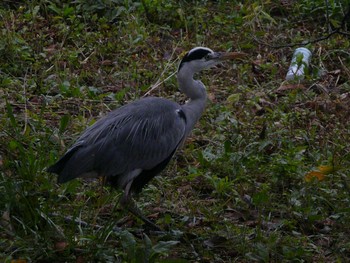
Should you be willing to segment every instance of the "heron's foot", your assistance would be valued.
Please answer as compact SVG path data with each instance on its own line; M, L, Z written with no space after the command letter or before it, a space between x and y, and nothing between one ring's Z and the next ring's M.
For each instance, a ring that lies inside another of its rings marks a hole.
M119 203L131 213L135 216L140 219L150 228L155 231L163 231L162 229L145 216L143 215L141 211L137 206L131 197L124 194Z
M130 212L135 216L139 218L150 228L155 231L163 231L159 226L152 222L152 221L142 214L140 210L135 206L129 206L128 208L129 212Z

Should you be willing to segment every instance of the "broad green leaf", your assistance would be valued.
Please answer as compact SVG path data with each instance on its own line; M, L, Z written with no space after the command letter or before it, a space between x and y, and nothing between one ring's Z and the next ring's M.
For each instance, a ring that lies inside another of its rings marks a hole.
M70 118L70 116L68 115L64 115L60 120L59 133L62 134L64 132L68 125Z

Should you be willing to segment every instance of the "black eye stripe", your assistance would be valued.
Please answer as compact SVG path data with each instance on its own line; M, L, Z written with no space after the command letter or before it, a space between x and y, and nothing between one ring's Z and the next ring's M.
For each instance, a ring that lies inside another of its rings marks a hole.
M183 60L189 61L193 60L197 60L201 59L205 57L210 53L212 53L208 50L203 49L200 49L193 51L189 54L186 55Z
M179 69L180 69L183 64L183 63L188 62L194 60L198 60L203 58L207 59L207 55L211 53L209 50L201 48L200 48L190 52L189 52L185 55L180 64Z

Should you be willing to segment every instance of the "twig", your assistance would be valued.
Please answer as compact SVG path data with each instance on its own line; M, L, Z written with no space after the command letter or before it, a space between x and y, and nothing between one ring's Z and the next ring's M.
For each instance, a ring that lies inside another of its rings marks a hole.
M160 75L160 76L156 82L156 83L152 85L148 91L142 96L145 97L146 97L150 95L151 93L152 92L163 83L169 79L176 74L176 71L170 74L170 76L169 76L162 81L161 82L161 78L170 66L171 66L179 59L176 59L176 60L170 63L167 63L164 69ZM173 51L170 57L169 61L171 61L174 55L176 50L180 43L180 41L173 50Z
M177 73L175 72L172 73L172 74L167 77L167 78L162 81L157 80L157 82L152 86L151 87L143 96L144 97L145 97L149 96L152 92L154 90L157 88L163 83L169 79Z
M100 230L104 228L103 226L96 224L91 224L87 223L87 222L75 217L71 216L64 216L64 221L67 223L72 223L72 222L79 225L83 227L90 227L97 230ZM120 232L123 230L119 227L115 226L112 228L113 232ZM62 216L57 213L51 213L52 216L60 217Z
M319 37L318 38L299 43L284 44L278 45L272 45L265 42L261 41L254 36L252 37L254 41L260 44L273 48L282 48L289 47L304 46L310 44L317 43L317 42L325 40L329 38L334 34L338 34L346 36L350 36L350 32L345 32L341 30L344 29L346 21L350 18L350 6L349 4L347 13L346 13L341 22L341 25L330 32L327 35ZM329 23L328 10L327 12L327 21L329 25ZM326 3L328 7L328 1L326 0Z
M340 29L344 29L346 21L350 19L350 4L349 4L347 13L345 15L342 20L341 25L339 27ZM350 35L349 33L346 33L346 35Z
M76 224L82 227L86 228L90 227L91 228L99 231L105 228L106 227L96 224L90 224L78 218L71 216L63 216L64 220L67 224L72 223ZM114 227L110 230L113 231L115 233L120 233L126 229L116 226L112 226ZM154 235L164 235L166 232L158 230L150 230L148 231ZM137 229L132 229L134 230L129 230L129 232L134 234L136 235L143 230ZM61 217L62 216L57 213L52 213L49 215L57 217Z
M332 32L331 27L329 13L328 7L329 9L329 4L328 0L325 0L326 8L326 22L328 26L328 32L330 33Z
M329 35L324 36L311 40L304 42L288 44L276 45L272 45L265 42L259 40L255 37L253 35L253 40L260 44L273 48L282 48L289 47L304 46L310 44L316 43L320 41L325 40L331 37L333 34L340 33L340 31L339 30L335 30L328 34Z
M28 118L27 101L27 96L26 91L27 81L27 77L28 71L27 71L24 77L23 89L24 103L24 128L22 134L23 135L25 135L28 127Z
M344 16L341 22L341 25L336 29L337 33L342 34L340 35L350 36L350 33L349 32L345 32L341 31L341 29L345 29L345 27L346 21L350 20L350 4L349 4L347 13Z

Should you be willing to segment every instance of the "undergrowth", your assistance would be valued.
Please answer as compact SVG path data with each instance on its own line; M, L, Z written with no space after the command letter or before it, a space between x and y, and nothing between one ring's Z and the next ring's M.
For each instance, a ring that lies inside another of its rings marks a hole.
M349 1L194 1L93 1L17 0L0 3L0 216L0 258L2 262L292 262L346 262L350 256L349 222L350 192L349 169L350 159L349 144L350 80ZM120 192L107 188L99 181L74 180L64 185L57 185L55 176L46 173L46 168L62 155L83 130L109 111L149 93L183 103L186 98L177 91L176 77L166 78L175 72L180 58L193 46L207 46L217 51L236 50L247 52L249 59L236 63L226 63L198 76L207 86L209 98L207 109L193 132L164 173L153 180L137 198L137 203L147 216L167 231L156 233L147 231L140 220L130 215L118 206ZM305 45L313 52L311 64L303 81L286 82L285 77L294 49Z

